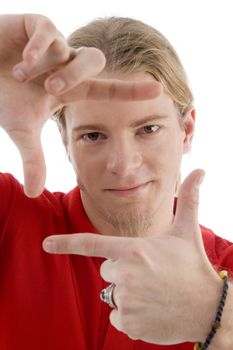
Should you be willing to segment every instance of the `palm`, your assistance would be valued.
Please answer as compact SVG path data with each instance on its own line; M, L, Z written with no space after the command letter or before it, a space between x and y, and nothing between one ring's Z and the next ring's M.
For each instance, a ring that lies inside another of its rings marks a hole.
M0 97L0 116L1 126L10 134L15 130L27 132L36 128L40 129L48 118L52 112L52 102L55 99L47 94L44 88L42 82L34 81L23 83L19 83L9 76L0 76L0 84L1 88Z

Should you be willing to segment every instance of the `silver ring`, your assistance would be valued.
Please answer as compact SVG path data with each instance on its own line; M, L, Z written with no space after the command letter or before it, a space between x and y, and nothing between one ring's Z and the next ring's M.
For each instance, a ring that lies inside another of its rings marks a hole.
M106 303L111 307L113 308L117 308L117 307L114 301L113 296L113 292L116 285L113 282L112 284L107 287L108 288L103 289L100 293L100 297L101 301L102 301Z

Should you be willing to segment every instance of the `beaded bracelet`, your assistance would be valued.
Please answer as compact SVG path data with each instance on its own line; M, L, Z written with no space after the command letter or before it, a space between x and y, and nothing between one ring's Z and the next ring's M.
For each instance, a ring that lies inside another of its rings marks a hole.
M219 276L223 279L224 283L223 290L221 298L217 311L215 319L212 326L211 330L206 339L204 343L196 343L194 347L194 350L206 350L210 344L214 336L219 328L221 328L221 321L223 310L225 303L228 290L228 272L224 270L220 272L219 271Z

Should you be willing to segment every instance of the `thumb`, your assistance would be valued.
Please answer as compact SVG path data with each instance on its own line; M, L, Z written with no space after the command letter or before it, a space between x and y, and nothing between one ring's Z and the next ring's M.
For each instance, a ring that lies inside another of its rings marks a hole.
M196 169L187 176L180 188L178 197L177 206L174 222L174 226L179 228L180 235L184 236L190 235L191 238L198 227L199 230L198 218L199 196L199 189L205 175L204 171L200 169Z
M35 197L39 196L42 192L44 188L45 181L46 175L46 168L44 156L41 141L41 131L40 129L33 132L25 131L21 131L17 130L12 133L9 133L9 135L15 144L19 151L22 159L23 164L24 176L24 190L25 194L29 197Z

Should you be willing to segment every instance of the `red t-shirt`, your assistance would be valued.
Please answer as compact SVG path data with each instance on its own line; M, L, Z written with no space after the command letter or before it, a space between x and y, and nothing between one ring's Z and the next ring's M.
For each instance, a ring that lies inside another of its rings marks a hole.
M193 350L193 344L187 343L174 346L159 346L139 341L133 341L124 334L114 329L109 322L109 315L110 309L105 303L101 302L99 296L100 292L106 285L99 275L99 269L103 260L99 258L93 258L71 255L53 255L45 253L42 249L42 240L49 235L80 232L96 232L87 217L83 208L78 187L67 194L59 193L50 193L46 189L38 199L29 199L24 195L22 186L10 174L0 174L0 322L0 350L7 350L145 350L150 349L158 350L166 349ZM216 267L233 271L233 244L215 235L209 230L202 227L203 238L206 250L210 260Z

